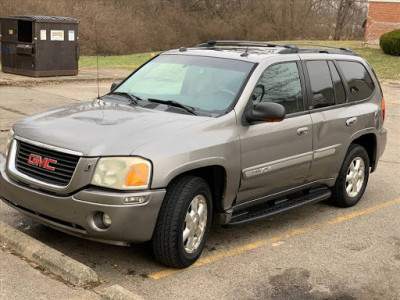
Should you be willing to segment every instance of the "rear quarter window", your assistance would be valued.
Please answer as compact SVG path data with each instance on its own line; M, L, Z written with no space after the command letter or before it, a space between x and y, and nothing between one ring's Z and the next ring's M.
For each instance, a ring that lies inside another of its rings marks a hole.
M338 61L338 63L343 72L346 81L349 87L350 93L349 98L349 102L353 102L363 100L369 98L373 94L375 87L372 79L365 67L361 63L357 62L345 61Z

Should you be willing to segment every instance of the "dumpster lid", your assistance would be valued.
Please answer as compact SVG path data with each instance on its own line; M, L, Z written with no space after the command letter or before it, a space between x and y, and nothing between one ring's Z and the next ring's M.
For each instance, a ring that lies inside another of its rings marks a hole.
M50 16L44 16L24 15L15 15L8 18L11 19L17 19L33 21L42 22L53 22L72 23L78 23L80 22L76 19L70 17Z

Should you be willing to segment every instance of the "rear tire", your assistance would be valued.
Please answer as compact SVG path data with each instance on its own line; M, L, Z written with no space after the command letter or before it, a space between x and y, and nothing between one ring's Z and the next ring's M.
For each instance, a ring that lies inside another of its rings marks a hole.
M364 147L357 144L352 144L347 153L340 171L337 178L335 185L332 189L332 195L330 202L335 205L341 207L351 207L358 203L364 193L369 177L370 163L368 154Z
M176 179L168 186L166 195L160 210L152 240L152 246L154 255L157 261L170 267L183 268L187 267L194 263L201 254L210 228L212 216L212 200L211 191L208 185L204 179L193 176L184 176Z

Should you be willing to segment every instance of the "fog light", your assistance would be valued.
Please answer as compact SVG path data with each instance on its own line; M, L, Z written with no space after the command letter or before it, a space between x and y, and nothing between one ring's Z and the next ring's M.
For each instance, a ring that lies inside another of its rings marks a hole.
M112 222L111 217L109 215L105 214L102 215L102 220L103 224L107 227L111 226Z
M124 203L136 203L141 204L145 202L146 201L146 197L144 196L130 196L132 197L128 197L124 199Z

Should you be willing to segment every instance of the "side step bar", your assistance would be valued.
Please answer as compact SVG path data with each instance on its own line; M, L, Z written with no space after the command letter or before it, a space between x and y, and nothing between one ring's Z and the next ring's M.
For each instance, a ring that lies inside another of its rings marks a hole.
M224 226L228 227L235 226L245 223L266 218L273 215L293 209L303 205L310 204L322 201L327 199L331 196L331 192L328 188L325 188L312 191L308 194L294 199L288 199L279 202L273 205L257 211L251 209L242 211L234 212L232 217L229 223Z

